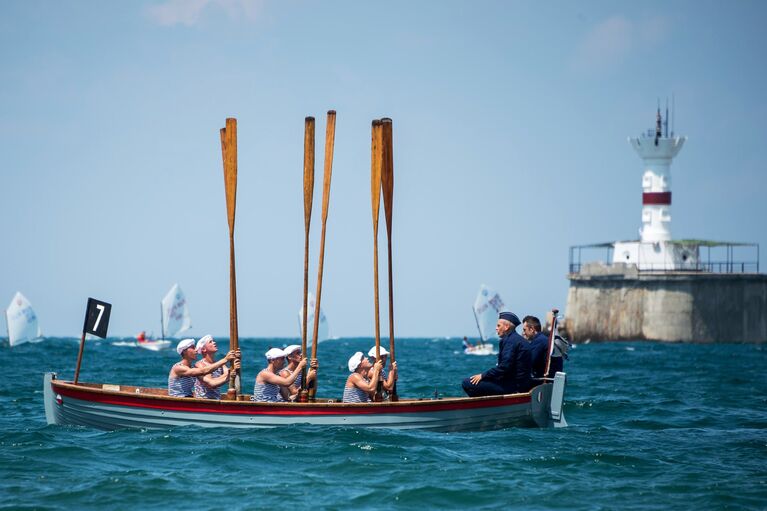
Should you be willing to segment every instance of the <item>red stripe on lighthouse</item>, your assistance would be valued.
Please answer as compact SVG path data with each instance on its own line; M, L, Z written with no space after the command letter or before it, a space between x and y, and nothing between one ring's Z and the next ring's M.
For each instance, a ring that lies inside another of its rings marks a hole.
M643 195L643 205L671 205L671 192L644 192Z

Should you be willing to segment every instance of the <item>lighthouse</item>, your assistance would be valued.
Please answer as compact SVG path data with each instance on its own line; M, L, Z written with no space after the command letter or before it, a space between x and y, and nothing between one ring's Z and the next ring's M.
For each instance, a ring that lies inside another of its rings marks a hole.
M668 131L668 108L664 119L658 107L654 127L637 137L629 137L628 142L642 161L641 226L638 239L571 246L568 278L570 282L565 318L561 325L572 340L650 340L672 342L767 342L767 275L759 272L759 245L754 243L728 242L688 238L674 240L671 231L671 165L687 139Z
M663 134L663 121L658 108L655 132L652 138L646 136L627 139L642 160L645 168L642 178L642 216L641 241L653 243L671 240L670 224L671 220L670 209L672 200L670 167L674 158L680 151L686 139L681 137L668 137L667 120L665 137Z
M686 141L686 137L679 137L668 133L668 110L664 120L658 107L655 128L649 130L638 137L629 137L628 141L643 162L642 187L642 226L640 230L640 240L616 242L613 254L613 263L635 264L642 270L676 270L694 267L698 261L698 251L671 242L671 205L672 201L670 165Z

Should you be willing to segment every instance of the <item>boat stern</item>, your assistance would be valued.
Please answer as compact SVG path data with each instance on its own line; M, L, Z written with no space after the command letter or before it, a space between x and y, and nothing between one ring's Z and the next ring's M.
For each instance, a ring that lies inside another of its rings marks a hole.
M566 382L566 373L562 372L557 372L555 375L552 391L550 406L550 417L553 427L567 427L567 423L565 419L563 407L564 403L564 397Z
M563 410L565 386L566 386L566 373L561 372L557 372L552 383L546 383L533 388L531 391L531 396L532 416L536 423L540 427L566 427L567 423L565 419Z
M44 374L44 404L46 420L47 424L58 424L56 409L57 408L56 395L52 388L52 381L56 379L56 373L49 372Z

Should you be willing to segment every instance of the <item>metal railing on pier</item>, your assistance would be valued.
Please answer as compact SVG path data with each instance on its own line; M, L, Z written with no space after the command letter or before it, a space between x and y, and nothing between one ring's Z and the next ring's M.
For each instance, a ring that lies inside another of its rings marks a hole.
M620 242L637 244L636 260L628 263L615 261L614 252L616 243L605 243L571 246L569 250L569 274L580 274L586 264L599 263L608 268L618 265L635 267L638 272L657 272L670 273L689 272L712 273L760 273L760 251L759 244L749 243L718 242L698 240L684 240L667 242L686 250L691 256L680 261L656 262L642 261L642 247L654 248L657 244L636 242Z

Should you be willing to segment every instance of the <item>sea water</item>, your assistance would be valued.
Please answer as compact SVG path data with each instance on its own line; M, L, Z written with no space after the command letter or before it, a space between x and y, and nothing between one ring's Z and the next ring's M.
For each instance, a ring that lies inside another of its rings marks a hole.
M4 379L0 383L0 509L299 509L749 509L767 509L767 347L756 345L715 344L595 343L575 347L565 367L568 375L564 412L570 427L562 429L514 428L492 432L450 433L300 426L261 430L184 428L110 431L46 425L42 397L43 372L54 371L63 379L73 378L78 339L50 338L36 344L0 348ZM460 339L398 339L399 394L404 397L460 396L460 380L494 365L496 357L463 355ZM178 358L173 349L157 352L119 345L120 338L86 342L80 381L166 387L168 369ZM351 353L370 349L371 339L335 339L319 344L319 396L340 397L347 373L346 364ZM255 374L264 364L263 353L270 347L298 342L290 339L242 339L244 389L250 392Z

